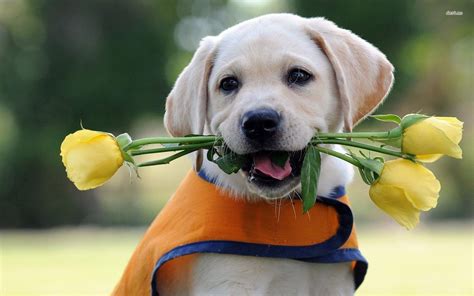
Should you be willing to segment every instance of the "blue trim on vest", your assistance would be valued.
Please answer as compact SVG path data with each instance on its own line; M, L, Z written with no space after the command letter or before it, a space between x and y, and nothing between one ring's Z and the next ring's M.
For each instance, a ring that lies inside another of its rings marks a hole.
M198 176L202 178L204 180L215 185L216 185L216 181L215 178L211 178L205 171L206 170L202 169L198 172Z
M347 248L349 249L339 249L320 257L311 258L307 259L303 259L302 261L316 263L337 263L344 262L357 261L353 271L354 275L354 279L355 289L356 289L361 285L364 280L368 267L368 262L364 256L361 253L359 249Z
M331 198L339 198L345 195L346 193L345 187L341 185L342 186L338 186L333 189L329 196Z
M357 249L344 249L338 250L347 240L352 232L353 222L353 218L351 210L347 205L334 198L322 197L318 196L317 200L322 203L334 207L339 217L339 227L334 236L323 242L309 246L284 246L264 244L249 243L233 241L202 241L176 247L163 255L156 263L152 272L151 291L151 296L158 296L156 273L161 266L167 262L175 258L196 253L213 253L263 257L295 259L309 262L328 263L357 261L354 271L354 281L356 289L360 285L365 275L367 268L367 262ZM199 174L203 179L208 176L204 172Z

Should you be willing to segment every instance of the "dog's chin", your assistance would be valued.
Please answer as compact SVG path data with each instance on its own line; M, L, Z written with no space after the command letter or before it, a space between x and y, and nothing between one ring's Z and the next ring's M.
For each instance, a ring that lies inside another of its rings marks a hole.
M249 192L261 198L268 200L272 200L284 198L291 196L299 185L300 181L300 177L290 177L281 181L277 181L271 184L267 182L251 181L247 180L247 185Z
M295 151L278 151L279 153L283 152L288 154L288 161L292 171L286 176L276 178L265 174L257 170L254 162L255 154L263 155L277 152L275 151L267 151L263 150L255 153L246 154L247 158L247 161L240 171L242 175L246 180L246 184L249 191L253 194L268 200L273 200L287 197L293 194L300 184L300 179L301 169L304 157L305 150Z

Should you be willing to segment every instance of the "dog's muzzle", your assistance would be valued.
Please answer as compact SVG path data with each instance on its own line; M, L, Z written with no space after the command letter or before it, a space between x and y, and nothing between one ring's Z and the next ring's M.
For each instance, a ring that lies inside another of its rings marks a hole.
M242 117L241 122L241 131L245 136L247 141L251 144L255 146L262 146L266 143L272 141L279 128L281 119L279 114L275 111L271 109L265 109L261 108L263 109L259 109L246 112Z

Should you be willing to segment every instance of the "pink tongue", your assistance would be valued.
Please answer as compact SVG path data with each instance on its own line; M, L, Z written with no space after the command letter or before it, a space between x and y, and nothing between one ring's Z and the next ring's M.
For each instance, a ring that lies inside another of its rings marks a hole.
M254 169L259 171L260 173L278 180L283 180L291 174L292 169L288 158L283 168L277 165L272 163L271 159L269 154L258 154L254 156Z

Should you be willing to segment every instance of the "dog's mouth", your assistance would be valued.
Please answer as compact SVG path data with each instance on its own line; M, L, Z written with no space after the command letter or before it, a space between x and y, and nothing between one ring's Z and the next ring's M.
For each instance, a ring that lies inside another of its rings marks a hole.
M269 151L263 150L255 153L247 154L247 158L245 163L242 168L242 170L247 177L249 182L260 186L275 187L286 183L291 179L299 177L301 173L301 169L304 157L305 150L295 151Z

